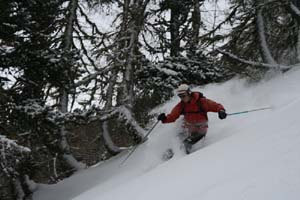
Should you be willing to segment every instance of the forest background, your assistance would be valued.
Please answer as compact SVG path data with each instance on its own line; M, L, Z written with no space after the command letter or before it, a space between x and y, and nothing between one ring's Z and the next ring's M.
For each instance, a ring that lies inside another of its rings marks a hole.
M181 82L196 86L214 82L221 82L236 76L247 77L250 83L285 72L299 64L300 58L300 2L295 0L142 0L50 0L46 2L42 0L0 0L0 199L30 199L35 189L35 183L56 183L77 171L118 154L133 145L143 142L144 135L153 122L153 116L149 115L149 111L172 97L174 90Z

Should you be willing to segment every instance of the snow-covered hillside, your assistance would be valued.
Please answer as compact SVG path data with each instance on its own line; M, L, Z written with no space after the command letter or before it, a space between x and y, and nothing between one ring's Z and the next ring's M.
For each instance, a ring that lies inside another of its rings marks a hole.
M175 123L166 125L160 124L156 127L147 142L139 146L136 152L122 165L121 164L128 152L122 154L87 170L82 171L55 185L40 185L38 190L34 195L34 200L65 200L69 199L80 200L120 200L152 200L156 199L171 200L213 200L220 199L224 200L259 199L281 200L285 199L296 200L300 199L300 102L300 70L294 70L276 78L253 85L249 85L243 80L235 79L222 84L212 84L202 88L194 88L204 93L207 97L223 104L229 113L268 106L273 106L273 110L268 110L238 115L230 116L225 120L219 120L214 112L209 115L210 121L208 134L200 149L189 155L185 155L181 149L177 133L180 128L180 119ZM173 99L153 112L168 112L180 100L175 96ZM164 162L161 158L164 151L169 148L173 148L175 155L171 160Z

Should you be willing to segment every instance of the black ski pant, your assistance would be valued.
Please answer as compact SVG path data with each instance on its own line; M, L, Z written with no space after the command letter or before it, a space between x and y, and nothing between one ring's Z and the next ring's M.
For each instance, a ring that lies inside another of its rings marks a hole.
M206 132L193 132L195 133L190 133L192 134L183 141L186 142L192 145L196 143L200 140L206 136Z
M193 145L202 139L206 136L206 131L205 133L201 132L202 133L196 132L195 133L191 133L191 135L184 140L183 143L185 147L186 153L189 154L192 147L192 145Z

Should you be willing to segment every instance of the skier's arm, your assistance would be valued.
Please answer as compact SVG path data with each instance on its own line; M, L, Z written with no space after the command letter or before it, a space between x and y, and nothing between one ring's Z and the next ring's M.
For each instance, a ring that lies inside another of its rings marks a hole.
M179 117L182 111L182 108L181 103L178 103L172 110L170 114L167 115L165 120L161 121L164 123L170 123L176 121Z
M208 112L218 112L222 110L226 110L225 109L222 104L217 103L212 100L206 98L203 98L202 100L201 98L201 102L203 106L207 113Z

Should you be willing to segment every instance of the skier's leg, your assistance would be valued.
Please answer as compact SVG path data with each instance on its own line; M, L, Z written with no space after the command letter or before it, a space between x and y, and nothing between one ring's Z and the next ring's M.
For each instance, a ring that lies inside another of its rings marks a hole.
M191 152L192 145L191 140L188 136L188 138L186 138L183 142L184 147L187 155L188 154Z
M207 133L202 133L196 132L198 133L193 133L191 137L190 136L191 143L192 145L196 143L202 139L205 138L206 134Z
M192 147L193 145L204 138L205 138L206 134L206 131L201 131L203 132L195 132L191 133L189 137L186 138L183 142L185 149L187 154L191 153Z

